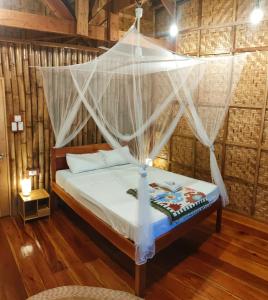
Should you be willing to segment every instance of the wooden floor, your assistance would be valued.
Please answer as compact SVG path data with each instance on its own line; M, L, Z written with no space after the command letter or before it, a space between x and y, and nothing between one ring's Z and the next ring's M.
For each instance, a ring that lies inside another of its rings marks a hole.
M67 208L60 208L50 220L45 219L27 224L25 228L19 218L5 218L0 220L0 300L18 300L43 290L63 285L78 285L101 286L113 289L124 290L133 293L133 265L129 259L120 253L112 246L84 223ZM268 226L253 220L228 212L224 212L222 234L214 234L214 217L207 220L189 234L158 255L149 265L148 274L148 287L146 293L146 299L162 300L177 299L268 299Z

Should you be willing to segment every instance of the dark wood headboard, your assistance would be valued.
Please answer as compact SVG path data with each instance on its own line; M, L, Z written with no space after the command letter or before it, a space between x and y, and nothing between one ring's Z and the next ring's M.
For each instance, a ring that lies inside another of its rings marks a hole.
M90 153L94 153L98 151L99 150L111 150L111 148L108 144L102 143L104 144L94 144L83 146L66 147L57 149L53 148L51 152L51 165L52 177L52 181L56 181L55 180L56 171L64 169L68 169L68 166L66 160L66 154L69 153L75 154Z

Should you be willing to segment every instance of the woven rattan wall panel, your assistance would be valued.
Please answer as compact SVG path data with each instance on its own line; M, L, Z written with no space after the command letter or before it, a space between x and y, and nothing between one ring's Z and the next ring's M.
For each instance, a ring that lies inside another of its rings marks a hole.
M228 129L228 133L227 140L229 143L241 145L252 146L257 146L259 138L261 127L261 110L257 109L250 109L230 108L229 112Z
M232 105L242 106L247 107L258 107L262 108L266 100L266 91L267 71L266 66L267 62L268 54L267 52L257 52L248 54L246 64L245 64L239 81L237 90L235 95L232 100ZM234 68L238 69L237 64ZM235 63L238 64L239 62Z
M174 132L174 135L180 135L184 136L193 137L193 132L189 126L188 123L187 119L184 117L182 117L177 127Z
M197 55L199 50L199 31L195 30L197 31L192 31L187 33L183 33L178 37L177 46L177 51L180 53L186 54Z
M224 124L216 140L216 153L221 170L229 192L230 202L228 208L244 214L250 215L262 220L268 220L268 104L267 92L268 88L268 0L260 0L260 4L264 11L264 20L259 26L251 26L249 22L249 16L255 4L255 0L200 0L201 6L194 0L189 0L182 5L178 5L178 13L182 32L180 32L177 41L178 52L202 56L220 54L236 55L240 52L249 52L239 82L236 92L232 99L230 108ZM209 151L196 140L185 120L181 120L175 131L171 140L170 155L166 161L169 165L169 169L175 172L207 181L211 180L209 168ZM209 105L211 97L213 97L213 88L209 83L203 82L199 90L198 101L204 105ZM222 82L221 78L227 74L219 72L220 68L215 67L208 71L215 80L215 76L219 76L218 85L223 91L228 87L221 86ZM237 76L240 62L237 58L233 67L233 79Z
M204 26L209 25L213 25L228 24L232 22L233 18L233 12L234 0L220 0L216 1L212 0L203 0L202 5L202 25Z
M228 207L233 210L240 212L244 214L250 215L250 211L253 199L253 194L254 194L253 190L253 186L250 185L229 180L225 180L225 182L228 192L230 199L230 203Z
M266 188L258 187L257 192L256 202L255 211L255 217L262 220L267 222L268 210L268 189Z
M253 184L254 183L256 163L257 151L254 149L248 149L243 147L231 146L227 146L226 148L225 167L225 175L244 180L248 182Z
M260 161L260 166L259 170L258 183L261 184L268 186L268 152L264 151L262 151Z
M202 171L202 170L210 172L210 160L209 149L203 145L199 142L197 142L196 145L196 157L195 166L198 170ZM220 165L221 167L222 155L222 145L220 144L215 144L215 152L219 167Z
M236 47L239 48L257 47L264 46L268 46L268 21L262 21L258 26L246 25L238 25L236 31Z
M256 0L238 0L237 19L239 22L248 22L248 18L256 3ZM260 6L262 9L264 13L264 19L268 19L268 0L260 0Z
M198 20L199 4L199 0L195 0L191 1L186 1L178 6L177 9L177 13L178 25L181 30L187 29L190 28L194 28L198 26Z
M194 161L194 155L193 151L194 145L194 141L192 138L188 138L184 137L174 136L172 139L171 147L171 151L172 155L171 157L172 161L174 161L183 165L189 166L193 165Z
M206 182L211 182L211 177L210 172L204 172L204 170L195 170L195 173L194 178L198 179L199 180L208 181Z
M171 171L176 173L181 174L185 176L193 177L194 175L193 168L184 166L174 162L172 162L170 168Z
M267 110L265 115L264 124L264 128L262 140L262 146L266 148L267 150L268 148L268 110Z
M168 160L169 158L169 147L170 147L169 143L167 143L160 152L158 156L160 158L162 158Z
M221 28L211 29L201 30L201 55L220 54L225 53L229 53L231 49L232 45L232 27L223 27L225 28Z
M166 170L170 169L169 168L169 164L167 160L165 159L160 158L156 158L154 161L154 167Z

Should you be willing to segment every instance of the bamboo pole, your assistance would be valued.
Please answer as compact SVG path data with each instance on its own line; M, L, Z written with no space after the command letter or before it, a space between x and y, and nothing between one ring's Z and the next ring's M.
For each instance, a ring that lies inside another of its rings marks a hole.
M32 119L32 133L33 137L32 144L32 152L33 164L33 168L38 168L38 114L38 110L37 112L38 104L37 92L36 73L35 68L30 68L31 97ZM35 50L34 48L30 46L29 49L29 60L30 66L35 66ZM33 179L33 186L34 188L38 188L38 175L36 178L36 175Z
M39 176L39 188L43 188L44 186L44 120L43 116L44 110L44 96L43 91L42 78L40 72L36 67L35 69L36 73L37 95L38 102L37 113L37 120L38 142L38 154ZM41 66L41 50L39 47L35 49L35 65L37 66Z
M17 80L18 86L19 97L19 101L20 113L22 118L23 124L25 125L26 121L26 100L24 82L23 73L23 69L22 58L23 60L22 51L22 47L21 45L17 45L15 49L16 59ZM22 165L22 174L26 174L27 164L27 140L25 126L24 127L24 129L20 134L21 145Z
M43 96L43 125L44 145L44 186L47 190L49 187L49 172L50 168L49 149L49 118L48 113L47 106L45 102L44 95ZM47 66L47 49L41 48L41 65L43 66ZM43 83L41 79L42 91L43 89Z
M12 214L16 213L16 203L15 201L17 193L16 167L16 159L15 148L14 135L11 129L11 122L13 115L13 105L11 87L11 76L9 68L8 46L5 43L1 48L1 56L3 72L5 83L6 104L7 114L7 120L9 120L8 125L8 132L9 154L10 171L11 181L11 193L12 201L11 205L12 209Z
M15 52L13 44L8 46L9 60L9 64L11 79L12 103L13 102L13 117L20 114L20 108L19 95L17 78L16 69ZM20 134L21 133L17 132L14 137L15 149L16 181L16 193L17 195L19 188L20 190L20 181L22 177L22 162L21 147Z
M88 124L86 124L83 129L82 132L82 143L83 145L87 145L88 126ZM79 51L78 54L80 58L80 59L77 60L80 61L83 63L88 62L88 57L87 52L83 51ZM88 115L88 113L86 109L83 104L82 115L84 120Z
M29 59L28 50L29 50L27 46L23 46L23 75L25 92L26 102L25 122L26 132L26 136L27 142L26 140L27 156L27 164L28 168L32 168L33 166L33 161L32 154L33 150L32 135L32 119L31 98L31 87L30 82L29 63Z

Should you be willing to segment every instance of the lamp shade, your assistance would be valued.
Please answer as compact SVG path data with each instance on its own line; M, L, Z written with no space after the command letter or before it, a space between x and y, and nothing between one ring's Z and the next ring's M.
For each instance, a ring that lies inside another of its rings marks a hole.
M32 190L31 183L31 178L26 178L21 180L21 184L22 192L23 196L29 196L31 193L31 188Z

